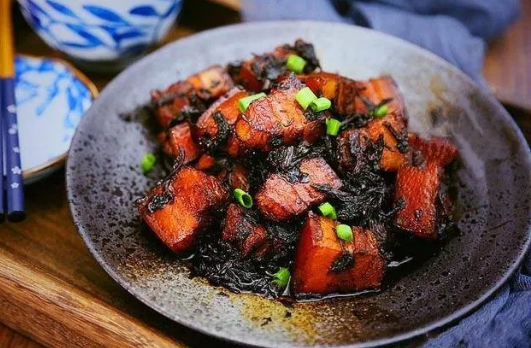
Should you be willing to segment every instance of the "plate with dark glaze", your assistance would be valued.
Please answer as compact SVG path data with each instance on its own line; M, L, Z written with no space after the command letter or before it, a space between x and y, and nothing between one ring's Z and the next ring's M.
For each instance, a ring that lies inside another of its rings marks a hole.
M176 322L203 333L246 345L273 347L327 346L369 347L395 342L417 336L450 323L475 309L506 281L521 261L530 242L531 208L531 154L521 133L509 115L495 99L458 70L434 55L404 41L366 29L340 24L309 22L269 22L231 26L204 32L175 42L146 57L123 72L105 88L83 119L73 140L67 165L68 196L74 220L82 237L95 258L114 279L142 302ZM157 181L155 176L144 176L138 168L143 153L155 151L158 143L140 122L129 122L121 116L138 110L148 103L151 89L159 89L209 66L247 58L253 53L267 52L279 44L293 42L297 37L313 43L325 71L336 71L351 78L362 79L385 74L393 76L405 97L409 115L410 129L426 135L445 135L451 137L460 150L457 202L459 235L451 239L428 260L387 281L379 292L359 296L298 303L287 306L279 301L249 294L235 294L191 276L183 261L169 251L150 233L141 228L141 220L133 203Z

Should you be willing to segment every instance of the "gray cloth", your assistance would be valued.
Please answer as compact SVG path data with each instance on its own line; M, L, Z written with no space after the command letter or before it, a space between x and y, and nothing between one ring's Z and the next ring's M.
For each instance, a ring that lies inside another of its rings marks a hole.
M520 9L518 0L383 0L371 1L337 0L243 0L243 18L248 21L288 19L306 19L328 21L339 21L369 27L410 41L433 52L458 67L478 82L482 82L481 72L485 50L485 41L500 34L518 17ZM521 270L487 303L459 323L447 329L423 345L424 348L455 347L481 348L485 347L508 348L531 348L531 255L528 255Z
M490 39L499 34L519 16L520 9L518 0L392 0L366 1L340 0L329 1L325 0L243 0L243 16L246 21L289 19L307 19L327 21L340 21L369 27L405 39L431 51L456 66L477 81L481 81L481 72L485 50L485 39Z

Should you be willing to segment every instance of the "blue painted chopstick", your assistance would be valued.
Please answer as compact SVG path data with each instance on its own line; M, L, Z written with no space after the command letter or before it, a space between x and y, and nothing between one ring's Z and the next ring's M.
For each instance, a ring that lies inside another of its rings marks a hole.
M14 62L12 28L11 19L11 0L0 0L0 41L0 85L1 101L0 106L1 129L3 144L2 148L5 164L1 167L4 168L5 182L2 183L3 188L2 195L6 202L2 204L5 212L7 207L7 216L8 220L16 222L23 220L25 217L24 204L24 189L20 153L18 130L17 113L14 89Z
M4 142L5 166L5 173L6 181L5 185L7 209L7 219L15 222L23 220L25 216L24 207L24 190L23 179L21 165L16 106L14 91L14 79L9 78L7 79L0 79L2 96L3 101L2 124Z

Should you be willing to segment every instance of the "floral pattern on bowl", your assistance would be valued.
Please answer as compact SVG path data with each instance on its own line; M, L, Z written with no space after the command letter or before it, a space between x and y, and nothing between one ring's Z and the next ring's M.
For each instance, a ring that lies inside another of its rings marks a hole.
M65 158L76 128L84 114L88 110L97 94L96 88L90 83L86 77L73 68L59 60L26 56L17 56L15 60L15 93L17 105L18 121L22 167L25 183L30 183L42 177L61 166Z
M48 45L67 54L71 57L85 61L110 61L139 55L150 45L155 43L167 33L181 9L183 0L86 0L19 0L24 17L32 27Z

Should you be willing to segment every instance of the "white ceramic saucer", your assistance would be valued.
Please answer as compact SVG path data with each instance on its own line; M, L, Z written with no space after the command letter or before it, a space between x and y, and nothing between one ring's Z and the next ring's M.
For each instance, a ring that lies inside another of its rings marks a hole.
M66 62L58 59L18 55L15 60L16 80L16 95L22 166L25 184L34 182L50 174L62 166L66 158L72 137L79 122L98 94L97 89L87 77Z

